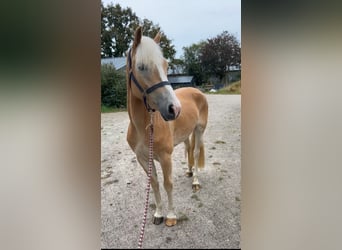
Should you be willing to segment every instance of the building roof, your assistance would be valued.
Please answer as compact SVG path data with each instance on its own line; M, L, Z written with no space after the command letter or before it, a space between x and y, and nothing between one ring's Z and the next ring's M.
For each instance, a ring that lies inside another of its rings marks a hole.
M174 84L181 83L191 83L193 79L193 76L168 76L168 79L170 83L176 83Z
M237 71L241 70L241 65L233 65L229 66L229 71Z
M104 64L112 64L115 68L117 70L123 69L126 65L126 57L113 57L115 58L111 57L113 58L102 58L101 61L101 65Z

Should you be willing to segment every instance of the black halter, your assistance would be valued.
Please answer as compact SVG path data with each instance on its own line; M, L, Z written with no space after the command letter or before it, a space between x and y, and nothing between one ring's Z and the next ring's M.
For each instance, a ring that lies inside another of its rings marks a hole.
M148 112L151 112L149 111L155 112L155 110L151 108L147 102L147 95L149 94L158 88L161 87L168 85L172 85L167 81L163 81L156 84L150 87L145 90L143 88L139 83L135 77L133 73L132 67L131 50L131 48L128 53L129 69L129 80L131 83L132 79L136 86L140 91L143 95L144 104Z

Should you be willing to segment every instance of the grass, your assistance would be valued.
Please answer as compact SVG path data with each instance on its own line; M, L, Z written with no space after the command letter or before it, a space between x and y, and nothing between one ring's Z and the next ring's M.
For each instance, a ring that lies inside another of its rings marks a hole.
M101 113L110 113L117 112L126 111L126 109L124 108L116 108L108 107L104 105L101 105Z
M221 89L220 89L216 92L208 92L208 94L241 94L241 80L239 80Z

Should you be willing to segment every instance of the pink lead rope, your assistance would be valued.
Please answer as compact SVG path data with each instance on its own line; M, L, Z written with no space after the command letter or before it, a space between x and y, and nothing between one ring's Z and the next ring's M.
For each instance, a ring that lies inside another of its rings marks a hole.
M147 216L147 214L149 203L149 198L151 179L152 170L153 160L153 112L149 112L150 114L150 124L147 126L150 128L149 139L149 149L148 168L148 180L146 190L146 199L145 204L143 217L138 246L139 250L142 246Z

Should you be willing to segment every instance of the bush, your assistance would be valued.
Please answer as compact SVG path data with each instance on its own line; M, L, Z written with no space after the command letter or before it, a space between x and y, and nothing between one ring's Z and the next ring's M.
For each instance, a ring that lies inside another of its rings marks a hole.
M117 71L112 64L105 64L101 66L101 104L108 107L115 108L126 108L127 91L126 86L126 82L125 73L121 71Z

